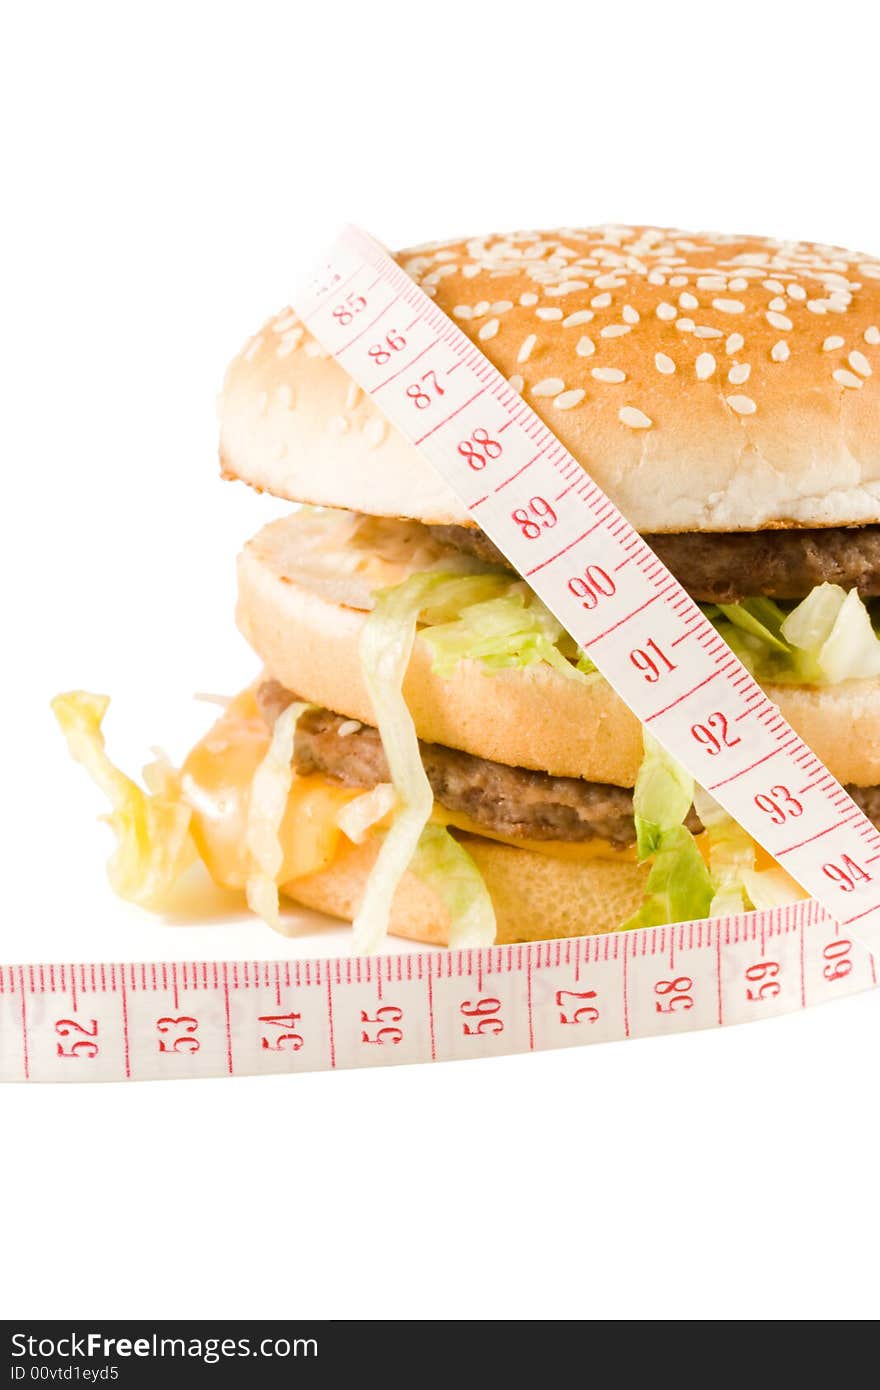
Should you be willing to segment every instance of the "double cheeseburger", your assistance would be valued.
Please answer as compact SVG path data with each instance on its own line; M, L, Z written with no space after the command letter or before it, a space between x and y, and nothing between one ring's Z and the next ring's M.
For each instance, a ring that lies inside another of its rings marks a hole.
M263 665L259 678L235 699L180 769L152 765L145 794L108 763L99 726L107 701L78 693L55 701L73 750L111 790L120 842L110 871L121 892L157 903L195 855L219 883L246 890L251 904L283 929L276 893L356 924L356 945L376 950L385 931L428 943L510 942L602 932L786 900L796 889L662 752L418 452L286 309L263 326L229 367L220 405L222 474L299 505L256 535L239 556L238 624ZM400 253L399 263L480 348L608 494L721 631L790 722L873 820L880 819L880 646L872 622L880 585L880 263L830 246L639 227L602 227L474 238ZM797 787L771 793L797 802Z

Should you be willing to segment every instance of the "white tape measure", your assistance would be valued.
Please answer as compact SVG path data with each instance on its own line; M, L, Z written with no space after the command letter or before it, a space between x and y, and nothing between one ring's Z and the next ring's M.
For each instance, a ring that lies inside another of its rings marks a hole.
M296 305L309 329L406 437L426 455L482 528L581 646L643 724L811 895L810 900L776 910L647 930L470 952L435 952L347 961L4 967L0 969L0 1079L99 1079L246 1074L500 1054L739 1022L793 1010L877 984L871 948L880 942L880 834L762 692L688 595L576 461L482 353L370 237L348 227ZM370 349L394 341L393 354Z
M859 943L842 936L813 900L764 913L608 935L465 952L443 951L338 960L0 967L0 1080L76 1081L207 1077L331 1069L508 1054L710 1027L771 1017L876 986L874 959Z

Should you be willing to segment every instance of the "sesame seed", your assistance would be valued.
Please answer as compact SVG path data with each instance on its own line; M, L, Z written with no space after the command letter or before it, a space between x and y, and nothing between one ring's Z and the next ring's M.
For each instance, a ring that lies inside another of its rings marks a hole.
M880 327L873 325L867 328L864 333L864 341L870 345L880 345Z
M640 320L640 314L635 308L629 305L625 305L622 310L622 317L625 323L631 325L637 324Z
M357 404L361 393L361 389L356 381L351 380L348 385L345 400L345 410L353 409Z
M348 430L349 422L345 415L338 414L331 417L328 423L328 427L332 433L343 434Z
M540 397L555 397L565 390L565 383L561 378L553 377L549 377L539 381L531 388L533 395Z
M476 277L480 272L482 268L478 262L473 264L466 264L461 271L463 278L471 279Z
M328 358L329 354L318 341L314 339L309 339L305 345L305 353L309 358L322 360ZM280 346L276 355L281 356L282 354ZM283 338L282 343L286 342Z
M297 325L298 321L296 313L291 309L279 315L273 323L272 327L275 334L280 335L287 332L292 328Z
M633 429L647 429L652 427L653 421L643 411L631 406L624 406L619 410L618 415L619 420L625 425Z
M604 338L614 338L623 336L631 331L631 327L626 324L611 324L601 329L601 336Z
M698 355L695 365L696 376L700 380L706 380L712 376L716 369L716 359L711 353L705 352Z
M848 355L848 362L853 371L866 378L872 376L872 369L865 355L861 351L855 350Z
M728 289L739 292L749 289L749 281L741 276L729 280Z
M524 382L522 376L513 373L508 379L509 385L519 394L523 392Z
M461 320L469 320L472 316L472 307L468 305L459 305L454 307L453 312L454 317Z
M654 360L656 368L661 374L668 375L674 374L676 370L675 362L666 354L659 352L655 354Z
M843 347L845 343L844 337L834 335L825 338L823 345L823 350L827 352L836 350Z
M476 318L482 317L488 313L490 308L489 301L483 300L473 306L473 317Z
M592 355L595 351L595 345L593 341L590 337L585 335L580 338L576 346L576 354L583 357Z
M782 296L785 292L785 285L774 279L769 279L762 282L764 288L774 294Z
M812 299L807 301L806 306L809 311L818 314L825 314L827 305L825 300Z
M728 379L731 384L738 385L742 385L748 380L751 369L750 365L745 363L734 363L728 373Z
M732 314L744 313L745 307L741 300L725 298L714 298L711 305L720 312Z
M669 284L672 287L678 288L688 283L688 277L684 275L679 274L670 277Z
M844 369L835 369L832 374L834 380L846 388L853 389L860 389L863 383L860 377L851 372Z
M369 448L376 448L382 443L386 436L387 430L387 423L384 418L377 417L370 420L364 427L363 434Z
M593 378L599 381L611 384L618 384L626 381L626 374L622 370L608 367L593 368L591 374Z
M800 284L794 283L790 283L787 288L787 293L789 298L798 301L804 301L806 298L806 291Z
M793 326L792 320L785 315L781 313L773 311L768 311L766 315L767 322L773 327L781 331L790 331Z
M276 349L276 357L283 358L293 352L301 340L303 335L303 330L300 328L295 328L283 335Z
M785 310L787 306L787 301L784 297L778 296L769 302L768 309L775 312L781 312Z
M733 333L727 339L725 345L725 350L728 355L732 355L741 350L744 345L744 339L741 334Z
M754 414L757 408L755 402L749 397L745 395L733 395L726 397L728 405L738 414L743 415L749 415Z
M593 308L604 308L610 306L611 302L612 302L610 293L604 293L593 297L590 302Z
M349 719L339 724L336 730L337 736L342 737L347 737L357 732L363 727L360 721Z
M715 276L699 276L696 282L697 289L709 291L724 291L727 287L727 283L724 278Z
M525 292L520 297L519 302L522 307L531 307L538 303L538 295L533 292Z
M528 360L537 340L536 334L529 334L523 341L519 350L517 358L517 362L521 364Z
M261 335L257 335L249 343L243 354L244 361L251 361L259 352L263 344L263 339Z
M663 321L673 321L677 316L677 310L674 305L667 302L661 302L656 309L656 316Z
M500 300L491 305L491 310L493 314L501 314L507 312L514 307L512 301L506 300Z
M694 333L696 337L704 339L718 339L723 337L723 333L719 330L708 326L695 326Z
M772 347L770 355L772 360L776 362L784 362L788 360L791 354L789 345L786 341L780 340Z
M694 332L695 326L693 319L687 317L683 318L679 318L676 322L676 328L682 332Z
M600 289L611 289L621 287L625 285L626 281L612 274L607 274L596 277L595 282L595 286ZM610 304L610 295L608 301Z
M595 316L592 310L578 310L567 316L563 321L563 327L568 327L577 326L591 321Z
M666 276L660 272L652 269L647 278L649 283L655 286L662 286L666 284Z
M536 317L542 320L549 321L555 321L562 320L563 316L563 310L557 307L541 307L536 310Z
M563 410L571 409L578 405L583 399L586 393L583 389L578 388L566 391L556 397L553 403L555 408Z
M689 292L682 292L679 297L678 302L680 308L687 310L693 310L699 307L699 301L696 296Z
M498 318L494 318L487 321L480 329L478 335L479 339L484 341L492 339L497 335L500 326Z

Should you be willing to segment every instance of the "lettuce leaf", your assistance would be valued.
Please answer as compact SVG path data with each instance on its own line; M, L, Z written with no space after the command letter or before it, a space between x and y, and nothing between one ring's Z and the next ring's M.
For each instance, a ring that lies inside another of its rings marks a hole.
M821 684L880 674L880 642L873 628L869 611L856 590L847 593L841 586L825 583L816 587L800 604L784 607L770 599L750 598L737 604L703 605L703 609L721 635L755 677L766 681Z
M353 925L354 950L362 955L378 952L385 938L394 894L415 853L421 835L433 809L433 794L422 764L415 727L401 690L414 643L418 618L433 593L437 599L445 576L425 572L377 595L375 605L364 626L360 647L361 662L398 801L394 822L383 839Z
M144 769L146 792L117 768L106 753L102 724L110 702L108 697L78 690L55 696L50 705L64 735L72 758L83 765L96 784L107 794L113 809L105 818L115 833L118 844L107 865L109 883L121 898L156 910L165 906L186 870L195 862L197 855L190 833L190 809L182 799L178 773L163 759Z
M479 948L492 945L497 934L494 908L483 878L469 853L445 828L437 825L427 825L422 833L410 866L412 872L436 893L446 907L450 918L449 948Z
M693 837L683 823L693 801L694 783L689 774L645 731L645 755L637 779L634 794L634 808L639 860L653 859L642 905L620 928L626 930L702 918L708 914L713 894L708 870Z
M447 679L462 659L479 659L489 671L509 667L524 667L543 661L570 678L579 679L596 670L559 623L526 584L502 572L447 580L439 597L425 609L420 635L432 650L434 672ZM399 587L415 583L412 578Z
M253 869L246 881L247 906L275 930L280 930L278 878L283 866L284 854L280 838L280 830L294 777L293 758L296 724L309 705L303 702L292 702L280 715L274 725L269 746L264 757L255 770L251 784L245 833L245 843L253 864Z

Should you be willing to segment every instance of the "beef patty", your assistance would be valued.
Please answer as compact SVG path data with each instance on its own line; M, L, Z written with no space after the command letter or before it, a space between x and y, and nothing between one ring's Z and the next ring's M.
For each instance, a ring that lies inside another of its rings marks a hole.
M441 745L419 741L420 754L436 800L448 810L463 812L480 827L514 838L576 842L600 839L620 849L635 844L632 790L572 777L555 777L539 771L505 765ZM367 789L391 779L378 729L321 708L308 710L297 723L293 764L302 775L318 772L342 784ZM259 708L269 726L296 697L276 681L263 681L256 692ZM880 788L846 788L871 819L880 819ZM686 823L694 833L703 828L693 808Z
M826 581L857 590L864 597L880 596L880 524L853 528L771 530L736 533L686 533L645 535L645 540L693 598L703 602L732 603L754 595L786 600L803 598L816 586ZM499 551L481 529L455 525L436 525L429 528L438 540L487 562L510 566Z

